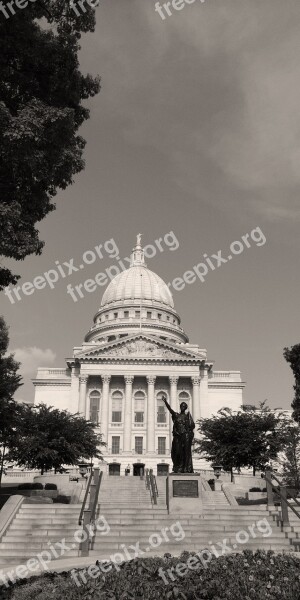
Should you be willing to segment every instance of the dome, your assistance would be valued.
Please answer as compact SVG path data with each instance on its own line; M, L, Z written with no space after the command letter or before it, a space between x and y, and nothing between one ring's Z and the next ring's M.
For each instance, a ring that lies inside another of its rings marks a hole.
M139 300L153 302L158 302L166 305L174 309L174 304L171 292L165 282L159 276L148 269L144 261L144 253L138 237L138 242L132 253L131 262L131 266L126 270L116 276L111 282L104 293L101 304L101 308L113 302L120 302L134 300Z

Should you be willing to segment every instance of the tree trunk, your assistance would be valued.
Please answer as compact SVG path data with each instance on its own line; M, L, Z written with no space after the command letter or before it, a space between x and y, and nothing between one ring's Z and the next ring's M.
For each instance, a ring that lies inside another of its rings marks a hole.
M232 483L234 478L233 474L233 470L232 466L230 470L231 478L231 483Z
M254 464L253 466L253 476L257 475L256 474L256 468Z
M4 467L4 462L5 452L6 448L4 444L1 457L0 468L0 489L1 487L2 482L2 478Z

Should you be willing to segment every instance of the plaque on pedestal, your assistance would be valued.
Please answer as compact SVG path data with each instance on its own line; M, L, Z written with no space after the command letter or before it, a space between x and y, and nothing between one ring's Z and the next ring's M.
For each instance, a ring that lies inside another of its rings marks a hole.
M200 514L203 512L202 497L202 491L201 476L196 473L171 473L167 479L167 505L169 514L181 513Z

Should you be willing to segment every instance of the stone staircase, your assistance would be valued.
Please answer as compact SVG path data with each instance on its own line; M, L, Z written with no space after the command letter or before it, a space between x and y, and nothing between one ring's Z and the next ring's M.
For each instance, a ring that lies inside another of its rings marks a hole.
M180 555L182 551L198 551L219 543L220 547L224 539L234 552L245 549L262 549L288 552L294 550L293 541L278 525L276 515L271 515L265 506L243 507L230 505L223 491L215 492L206 489L202 491L204 511L201 515L188 514L178 515L169 515L166 506L166 477L157 477L158 503L155 507L151 505L148 489L145 491L145 483L138 478L125 478L105 479L99 500L99 514L105 517L110 527L109 534L104 536L98 532L93 540L89 556L99 559L108 559L116 554L128 559L129 555L133 558L135 554L134 548L137 544L140 551L139 556L147 556L162 555L167 552L174 555ZM243 539L243 543L238 540L240 535Z
M79 530L78 521L81 505L51 504L27 504L24 502L9 527L0 544L0 569L13 565L25 563L28 559L36 556L42 552L50 552L52 560L78 556L79 544L74 537L75 532ZM65 543L70 549L66 551L55 545L63 540L65 538ZM54 551L50 550L51 543ZM59 556L55 556L56 552ZM63 551L63 556L60 555Z
M109 532L97 531L91 543L90 556L92 562L97 559L108 560L118 552L118 561L134 558L136 554L143 557L161 555L168 553L178 556L184 550L197 552L215 546L221 555L223 541L234 552L250 549L260 549L288 552L300 549L300 521L292 512L290 526L282 529L279 510L269 511L266 506L230 506L223 492L203 491L203 499L204 509L202 514L191 514L169 515L166 506L166 477L157 477L158 503L155 507L151 502L150 493L146 488L145 482L138 477L113 477L103 476L100 492L97 517L104 517L110 528ZM23 503L10 525L0 544L0 571L25 562L43 552L48 552L64 539L68 549L61 555L51 559L77 558L79 554L79 543L73 536L79 530L78 519L81 505L63 505L29 504Z

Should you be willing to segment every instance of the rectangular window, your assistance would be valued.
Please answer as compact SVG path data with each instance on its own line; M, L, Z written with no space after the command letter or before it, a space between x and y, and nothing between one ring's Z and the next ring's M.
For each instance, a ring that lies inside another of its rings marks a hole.
M114 313L114 317L115 319L118 318L118 313Z
M99 399L97 398L91 398L90 401L90 421L91 421L96 425L98 424L99 420Z
M112 454L119 454L120 452L120 437L118 436L112 436Z
M135 423L143 423L144 421L144 411L145 403L144 398L139 399L135 398L135 408L134 419Z
M144 421L144 413L142 412L135 412L135 423L143 423Z
M166 414L165 405L160 404L158 405L157 418L157 423L162 423L160 424L166 423Z
M143 452L143 437L135 437L135 453L138 454L142 454Z
M157 317L158 317L159 320L161 320L162 314L158 313Z
M129 318L129 311L124 311L124 318Z
M158 454L163 455L167 454L166 453L166 438L164 437L158 437Z
M122 399L120 398L113 398L112 401L112 422L115 423L120 423L122 420Z
M151 312L147 312L147 318L150 319L151 319L152 313Z
M136 318L140 318L140 311L135 311L135 316Z

